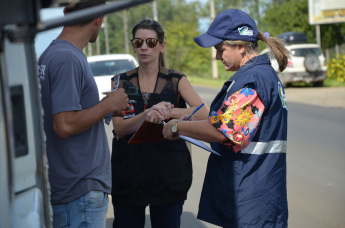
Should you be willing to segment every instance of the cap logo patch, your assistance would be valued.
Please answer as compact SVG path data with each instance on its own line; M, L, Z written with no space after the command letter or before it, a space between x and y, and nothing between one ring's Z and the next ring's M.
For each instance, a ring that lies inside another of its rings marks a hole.
M241 36L242 35L246 35L250 36L253 35L253 30L251 30L246 26L242 26L244 27L238 28L238 30Z

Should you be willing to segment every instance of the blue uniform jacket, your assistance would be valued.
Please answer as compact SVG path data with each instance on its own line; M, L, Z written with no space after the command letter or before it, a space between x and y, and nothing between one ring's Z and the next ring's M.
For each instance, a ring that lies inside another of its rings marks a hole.
M222 155L221 157L213 154L210 155L199 206L198 219L227 228L271 227L277 228L287 227L288 212L286 182L286 151L287 129L287 111L284 90L276 73L271 66L267 55L261 55L251 59L236 72L224 86L211 105L210 116L219 110L225 97L229 97L246 85L251 83L259 95L265 107L256 133L250 144L238 153L234 153L231 147L217 143L211 143L211 147Z

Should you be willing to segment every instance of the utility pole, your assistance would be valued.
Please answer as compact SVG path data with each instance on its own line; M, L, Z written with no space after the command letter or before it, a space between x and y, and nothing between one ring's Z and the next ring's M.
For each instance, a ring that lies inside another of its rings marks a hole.
M88 43L88 56L92 56L92 48L91 43Z
M96 49L97 55L100 55L100 40L99 35L96 40Z
M127 17L126 10L127 9L123 10L123 16L124 32L125 48L125 53L128 54L129 54L128 35L127 21Z
M317 43L321 49L321 37L320 30L320 26L318 23L316 26L316 37Z
M109 39L108 35L107 22L107 16L104 16L104 28L105 40L106 54L109 54L110 53L109 48Z
M211 48L211 53L212 71L212 78L214 79L218 79L218 67L216 57L216 49L212 47ZM212 23L215 17L215 9L214 0L210 0L210 15L211 23Z
M156 21L158 21L158 15L157 4L157 0L153 0L153 19Z

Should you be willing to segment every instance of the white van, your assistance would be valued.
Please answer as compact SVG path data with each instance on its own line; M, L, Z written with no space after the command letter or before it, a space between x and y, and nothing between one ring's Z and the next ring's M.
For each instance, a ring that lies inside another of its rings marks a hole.
M37 33L56 28L61 26L75 24L85 20L152 1L153 0L137 0L119 1L109 4L70 13L64 17L41 23L39 14L41 7L60 6L68 6L93 0L19 0L15 1L1 0L0 5L0 203L1 207L0 220L0 228L52 228L52 211L50 201L50 190L48 176L48 164L46 155L45 136L43 125L43 112L41 104L37 62L34 46L34 39Z

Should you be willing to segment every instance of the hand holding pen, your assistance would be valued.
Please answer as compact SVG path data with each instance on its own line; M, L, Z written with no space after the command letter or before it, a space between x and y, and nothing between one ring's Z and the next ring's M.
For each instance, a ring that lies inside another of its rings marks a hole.
M204 104L203 102L202 104L195 109L190 115L186 117L183 121L186 121L192 117Z

